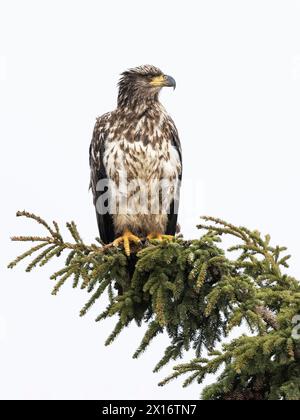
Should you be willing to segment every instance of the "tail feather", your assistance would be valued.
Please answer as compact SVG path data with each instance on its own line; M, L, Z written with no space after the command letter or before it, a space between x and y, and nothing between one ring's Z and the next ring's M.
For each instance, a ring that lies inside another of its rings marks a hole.
M128 265L127 265L129 276L129 281L131 282L135 269L137 261L138 260L136 254L130 254L130 255L128 258ZM119 284L115 284L114 288L118 291L118 295L122 295L123 293L123 289L121 285Z
M130 281L131 281L134 273L137 261L137 257L136 254L130 254L130 256L128 258L128 269Z

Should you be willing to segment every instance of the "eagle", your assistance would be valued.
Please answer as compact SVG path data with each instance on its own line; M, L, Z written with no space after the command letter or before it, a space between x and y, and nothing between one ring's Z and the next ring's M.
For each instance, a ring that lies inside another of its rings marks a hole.
M89 158L91 175L90 184L92 191L100 237L103 244L123 245L126 255L131 256L131 243L137 244L144 240L172 240L176 232L180 187L182 176L182 157L181 146L177 129L173 121L159 100L159 93L163 87L177 87L174 78L165 74L158 68L152 65L144 65L122 72L118 85L119 89L116 109L97 118L89 151Z

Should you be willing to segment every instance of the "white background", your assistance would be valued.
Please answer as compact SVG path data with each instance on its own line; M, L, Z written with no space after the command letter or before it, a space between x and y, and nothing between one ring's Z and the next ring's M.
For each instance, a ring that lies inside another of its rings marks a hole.
M32 223L14 218L16 210L25 209L62 223L74 218L86 241L92 241L98 233L89 189L88 149L95 117L116 107L116 85L120 72L129 67L148 63L156 65L176 78L177 91L165 90L160 97L177 124L181 136L184 158L184 182L180 221L185 237L196 237L198 233L195 227L201 214L210 214L272 234L273 242L287 245L293 256L290 272L296 277L300 275L299 247L300 207L299 195L300 87L300 2L271 0L231 1L119 0L99 1L32 1L0 0L0 67L1 209L0 228L1 254L0 307L0 398L45 399L77 398L114 399L178 399L199 398L199 385L183 389L179 380L164 388L157 387L157 382L171 370L171 365L158 375L151 372L167 342L166 338L158 339L138 361L130 358L144 332L133 326L127 329L111 347L103 345L116 320L96 324L92 321L100 311L99 304L83 319L78 317L78 311L87 299L86 293L67 285L56 298L49 295L53 285L47 277L60 266L58 261L31 274L24 273L24 265L12 271L6 269L6 264L25 248L20 244L10 244L9 235L41 233ZM193 199L196 190L199 200Z

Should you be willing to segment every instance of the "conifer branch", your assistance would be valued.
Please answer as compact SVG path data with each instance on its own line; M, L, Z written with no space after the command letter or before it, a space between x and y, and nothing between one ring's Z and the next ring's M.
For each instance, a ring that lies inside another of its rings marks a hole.
M112 316L117 318L116 326L106 341L106 345L111 344L122 331L134 320L140 327L144 323L148 327L133 357L136 358L147 349L156 336L163 332L168 334L170 342L155 368L156 372L168 363L182 358L187 350L194 349L196 359L176 366L172 374L160 382L162 386L177 378L188 374L182 386L187 386L196 381L199 385L207 375L221 372L216 382L204 389L202 398L215 400L300 399L300 341L293 333L293 318L300 313L300 282L284 272L288 267L289 255L285 255L286 247L271 246L271 238L244 227L237 227L221 219L205 216L198 226L201 232L200 238L185 241L182 237L177 237L172 241L143 241L135 250L135 269L133 273L129 266L129 260L122 249L110 245L103 245L99 240L89 245L84 243L74 222L65 224L72 239L65 241L57 223L49 224L40 217L25 211L16 214L33 220L46 230L45 236L13 236L12 241L29 242L33 245L8 265L11 269L28 258L27 272L44 265L65 253L63 265L50 277L55 283L53 294L57 294L61 287L71 279L71 286L85 289L90 295L80 313L83 317L92 306L97 306L106 293L108 297L108 307L96 318L98 322ZM236 326L247 325L253 335L243 335L223 345L219 351L215 348ZM236 243L227 250L220 248L224 234L233 237ZM204 348L210 353L206 359L201 356ZM235 258L229 257L233 251Z
M267 308L262 306L257 306L255 309L256 313L260 315L265 322L275 330L278 330L279 326L277 319L273 312Z

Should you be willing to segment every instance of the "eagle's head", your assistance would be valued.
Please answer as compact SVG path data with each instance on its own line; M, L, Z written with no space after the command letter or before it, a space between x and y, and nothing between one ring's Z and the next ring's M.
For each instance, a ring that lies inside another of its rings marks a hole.
M158 68L152 65L144 65L127 70L122 73L119 85L118 104L119 106L132 104L136 104L140 102L150 102L158 99L158 94L162 87L173 87L175 90L176 83L173 77L166 75Z

